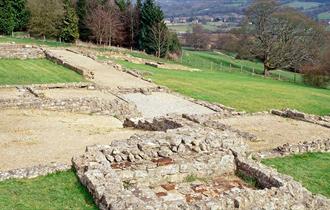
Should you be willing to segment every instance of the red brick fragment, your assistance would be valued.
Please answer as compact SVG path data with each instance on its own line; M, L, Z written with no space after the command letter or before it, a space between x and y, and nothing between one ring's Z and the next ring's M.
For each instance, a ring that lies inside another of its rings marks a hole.
M169 165L174 163L174 160L170 158L161 158L159 159L154 159L151 161L157 164L157 166L162 166Z
M176 186L174 183L169 183L161 185L161 187L168 191L174 190Z
M160 192L156 193L157 197L163 197L168 195L167 192Z
M131 163L129 162L123 162L121 163L114 163L110 166L114 169L123 169L127 168L131 166Z

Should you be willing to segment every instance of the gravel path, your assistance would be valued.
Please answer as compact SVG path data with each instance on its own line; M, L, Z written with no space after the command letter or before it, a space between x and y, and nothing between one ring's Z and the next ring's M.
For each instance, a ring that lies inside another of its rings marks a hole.
M209 114L214 113L212 110L179 97L171 94L158 92L155 92L150 95L146 95L139 93L127 94L122 97L136 104L138 111L140 111L144 117L149 118L164 116L168 114Z
M287 143L294 144L301 142L314 140L319 139L330 138L330 129L317 125L309 123L281 117L273 115L258 115L256 116L236 117L222 120L222 122L240 130L248 132L253 134L257 136L259 142L249 142L249 145L252 150L257 151L276 148L276 147L281 146Z
M120 121L114 118L107 116L93 116L89 115L60 112L43 111L33 110L0 110L0 171L33 166L40 164L48 164L53 162L70 164L72 156L82 154L85 150L86 146L97 144L109 144L113 140L121 140L126 139L136 133L141 133L141 131L127 129L123 129Z
M110 88L119 88L117 87L126 88L144 88L155 87L155 85L135 77L126 73L122 72L116 70L110 66L102 64L88 57L65 50L57 50L51 49L50 52L55 56L60 58L66 62L79 67L87 69L94 72L95 76L94 82L100 85Z

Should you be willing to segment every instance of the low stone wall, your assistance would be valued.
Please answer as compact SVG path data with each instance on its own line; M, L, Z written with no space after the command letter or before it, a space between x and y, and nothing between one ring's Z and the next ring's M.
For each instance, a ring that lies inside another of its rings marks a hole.
M170 129L174 129L179 128L184 126L178 122L174 119L162 117L161 118L147 119L140 118L132 119L133 118L126 119L123 125L125 126L123 127L129 127L143 130L152 131L166 131Z
M292 155L297 154L301 154L311 152L330 152L330 139L324 139L320 140L315 140L308 142L302 142L296 145L286 144L268 151L264 151L253 153L251 153L251 156L258 160L268 158L280 157Z
M29 88L42 90L47 89L67 88L89 88L94 89L96 88L94 83L88 82L74 82L72 83L60 83L44 84L40 84L22 85L0 85L0 89L13 88Z
M45 54L44 54L43 50L38 47L33 46L29 45L6 44L5 44L0 44L0 60L1 58L12 59L34 59L45 58Z
M25 168L10 170L11 171L6 171L0 172L0 181L4 181L10 179L17 179L30 178L34 178L40 176L44 176L53 173L70 170L73 166L64 164L53 163L55 164L46 165L42 165Z
M84 68L75 66L66 62L67 61L63 60L59 57L54 55L51 51L47 50L44 50L44 52L46 56L46 58L60 65L62 65L78 73L79 74L83 75L86 79L93 79L94 77L94 72Z
M329 128L330 128L330 116L323 116L325 117L314 115L308 114L294 110L289 109L285 109L283 110L271 110L271 113L275 115L276 115L293 119L299 120L316 124Z
M1 99L0 97L0 108L9 108L32 109L50 110L59 111L65 111L81 113L91 113L98 114L115 116L121 120L128 118L135 118L141 116L134 105L126 102L118 98L111 100L106 100L101 98L93 97L74 98L66 99L56 99L44 98L42 94L39 93L33 89L29 88L21 88L18 92L17 97L13 98Z

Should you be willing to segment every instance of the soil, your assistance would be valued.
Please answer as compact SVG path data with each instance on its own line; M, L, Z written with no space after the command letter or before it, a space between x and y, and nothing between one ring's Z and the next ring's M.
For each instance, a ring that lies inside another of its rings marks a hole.
M78 98L94 98L94 97L110 101L116 99L116 96L113 95L109 93L105 93L97 90L77 89L49 89L40 91L41 92L48 98L61 100L65 99Z
M33 166L40 164L48 164L53 162L70 164L72 157L83 153L87 145L104 144L109 144L114 140L119 140L126 139L137 133L142 133L142 131L128 129L124 129L121 122L115 118L107 116L93 116L89 115L60 112L43 111L35 110L0 110L0 171Z
M283 145L287 143L296 144L300 142L316 140L319 139L330 138L330 129L314 124L306 122L294 120L273 115L256 115L254 116L249 116L230 118L222 120L222 123L232 126L234 128L247 132L251 133L257 136L258 140L255 142L248 142L250 148L254 151L258 151L272 149Z

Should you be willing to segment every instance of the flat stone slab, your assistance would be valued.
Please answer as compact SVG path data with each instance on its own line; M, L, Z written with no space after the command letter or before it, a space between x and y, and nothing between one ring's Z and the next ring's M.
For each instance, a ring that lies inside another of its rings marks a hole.
M129 101L134 103L137 107L138 111L141 112L144 117L147 118L161 117L170 114L211 114L215 112L203 106L194 103L177 96L171 94L159 92L155 92L150 95L146 95L139 93L133 93L124 95L123 98Z

